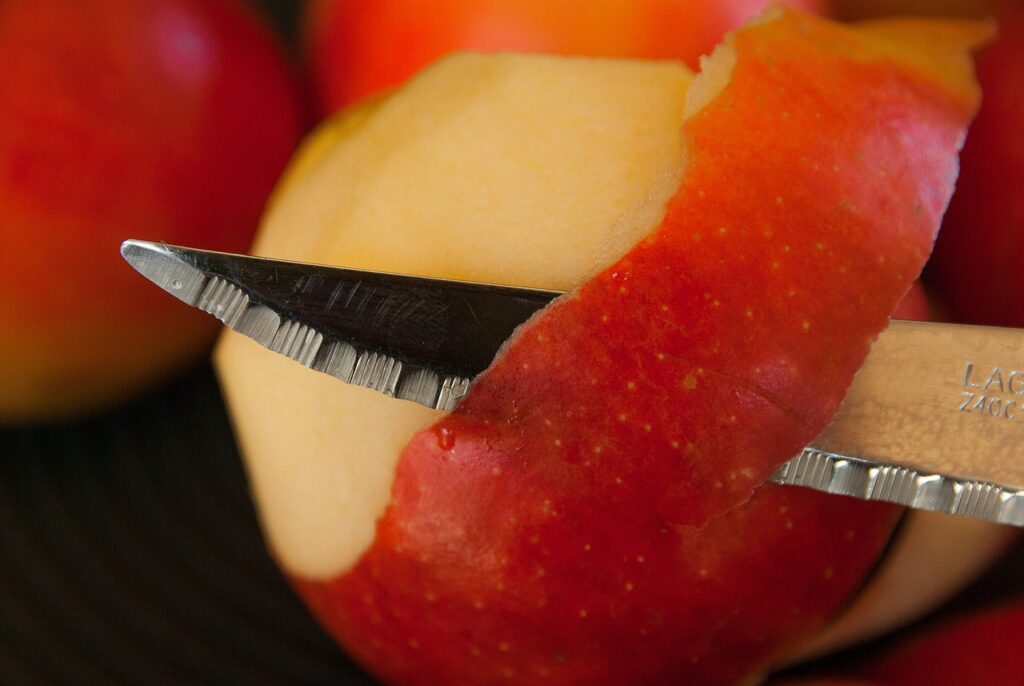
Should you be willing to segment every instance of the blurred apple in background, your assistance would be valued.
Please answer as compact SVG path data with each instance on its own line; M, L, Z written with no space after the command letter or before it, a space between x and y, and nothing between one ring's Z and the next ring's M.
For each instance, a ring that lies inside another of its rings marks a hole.
M0 358L5 366L0 387L0 422L61 418L113 404L206 353L218 323L143 283L118 255L118 243L130 236L236 251L246 251L265 201L302 133L304 121L293 76L275 38L249 7L231 0L5 0L0 6L0 278Z
M327 114L352 101L396 85L448 52L459 50L540 52L553 54L683 60L691 68L720 41L725 32L740 25L770 4L770 0L571 0L554 2L550 0L434 0L426 3L419 0L313 0L305 6L301 40L309 64L321 114ZM787 5L823 14L828 0L788 0Z
M989 686L1017 686L1024 681L1024 668L1020 662L1021 646L1024 642L1024 601L1017 601L948 623L923 634L897 647L863 670L863 675L869 683L888 686L956 686L970 684Z
M948 304L953 318L962 322L1024 327L1024 173L1024 2L1003 2L995 9L1000 31L999 40L980 54L978 64L978 74L984 93L982 110L971 128L963 154L961 175L937 245L930 275L938 291Z
M835 10L845 18L858 19L895 14L914 14L992 17L998 22L999 38L978 55L978 75L983 91L982 109L970 130L961 158L961 174L926 276L946 306L951 320L969 323L1024 327L1024 300L1019 296L1024 287L1019 268L1024 262L1024 82L1024 3L1014 0L834 0Z
M981 17L985 15L993 4L994 0L830 0L830 4L839 18L852 21L877 18L887 16L964 16Z
M847 676L825 676L789 681L771 682L771 686L956 686L971 685L994 686L1018 686L1023 682L1019 649L1024 641L1024 600L1017 600L928 628L887 648Z

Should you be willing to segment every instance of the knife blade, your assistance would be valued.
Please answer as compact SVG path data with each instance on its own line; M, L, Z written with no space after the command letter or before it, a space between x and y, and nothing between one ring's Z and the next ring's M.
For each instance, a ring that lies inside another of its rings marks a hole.
M518 326L561 294L557 292L348 269L215 252L129 239L120 246L123 257L141 274L173 296L218 318L228 327L312 369L385 394L443 410L453 410L475 376L484 370ZM892 320L873 346L834 421L803 452L784 464L770 479L776 483L1024 526L1024 330Z

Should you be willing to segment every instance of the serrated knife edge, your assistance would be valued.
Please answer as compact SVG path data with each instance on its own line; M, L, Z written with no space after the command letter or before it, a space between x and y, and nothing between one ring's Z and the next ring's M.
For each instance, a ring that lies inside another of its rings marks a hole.
M1024 527L1024 489L1015 489L988 482L962 479L943 475L925 473L902 466L873 462L807 447L801 454L784 464L768 480L775 484L804 487L832 494L890 503L939 512L976 517L999 523Z
M268 306L252 300L245 287L221 275L210 275L184 260L178 251L205 252L139 241L126 241L122 246L122 255L138 272L177 298L214 316L230 328L307 367L345 381L444 411L451 411L468 391L472 379L463 376L440 374L428 368L325 335L308 324L283 316ZM885 502L944 513L972 516L1024 528L1024 489L971 478L960 478L808 446L798 455L784 464L768 479L771 483L808 488L832 494Z
M344 382L365 387L393 397L412 401L441 411L451 411L468 390L470 380L457 375L446 375L400 360L381 352L363 349L353 342L331 339L307 324L286 318L266 305L252 301L243 286L219 275L210 275L182 259L176 247L129 239L122 244L121 254L138 272L176 298L213 316L231 329L254 340L263 346L316 371L330 375Z

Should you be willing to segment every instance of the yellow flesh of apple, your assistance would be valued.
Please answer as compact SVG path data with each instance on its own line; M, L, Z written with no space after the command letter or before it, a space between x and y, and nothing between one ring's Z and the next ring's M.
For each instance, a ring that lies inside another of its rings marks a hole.
M385 99L364 105L323 126L303 148L275 196L255 246L255 254L359 268L567 290L616 258L656 227L677 184L683 163L679 133L691 74L681 64L512 55L483 56L464 53L443 60ZM434 422L441 413L346 384L304 368L232 333L220 342L216 361L271 549L288 572L312 579L328 579L351 568L373 541L376 521L386 508L399 454L413 434ZM716 80L728 78L727 70L717 70Z

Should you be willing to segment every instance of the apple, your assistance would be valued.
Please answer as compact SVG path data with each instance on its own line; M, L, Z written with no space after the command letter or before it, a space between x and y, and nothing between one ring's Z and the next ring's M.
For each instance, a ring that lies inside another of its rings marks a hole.
M472 3L461 0L377 0L368 3L349 0L314 0L305 6L301 21L301 38L321 114L327 114L357 99L397 85L445 54L457 50L542 52L555 54L683 60L691 68L720 41L723 35L768 6L770 0L600 0L557 2L546 0L484 0ZM786 4L823 14L826 0L791 0Z
M831 0L831 6L836 16L844 20L861 20L892 16L912 16L967 17L982 18L990 13L994 4L1001 0Z
M821 655L918 619L960 590L999 559L1020 536L1019 528L997 525L979 519L956 517L928 511L909 511L870 582L826 628L802 646L793 656L793 662ZM944 319L941 307L918 281L911 289L893 312L894 318L915 320Z
M1000 37L979 55L978 74L985 93L983 104L975 124L971 128L962 158L962 172L945 221L930 275L938 291L948 302L953 319L963 322L1022 327L1024 323L1024 301L1017 295L1024 283L1020 275L1020 266L1024 257L1024 134L1024 20L1024 5L1018 2L1004 2L995 7Z
M932 627L886 649L850 676L809 678L796 681L778 682L778 686L959 686L965 684L983 684L987 686L1016 686L1021 683L1020 647L1024 639L1024 602L1018 600L997 606Z
M987 686L1014 686L1021 683L1020 647L1024 639L1024 602L1016 601L946 623L893 649L862 671L864 677L874 684L897 686L954 686L962 684L983 684Z
M994 16L999 26L998 39L982 50L978 59L978 75L984 96L981 109L970 129L961 159L961 173L925 276L936 299L931 306L941 320L1024 326L1024 314L1013 298L1015 248L1024 232L1024 214L1017 189L1024 183L1024 141L1019 123L1024 115L1024 15L1020 3L981 0L834 0L832 5L838 15L855 20L895 14L918 14L975 17ZM804 654L817 654L862 635L869 626L880 630L920 617L993 562L1020 536L1017 529L924 513L913 513L871 587L857 598L840 619L804 648ZM897 316L916 319L909 312L900 312ZM945 570L942 576L930 572L936 567Z
M165 297L158 289L140 288L136 274L118 257L118 244L128 236L238 251L247 249L267 197L301 136L303 120L293 76L276 41L256 15L239 2L214 0L7 0L0 5L0 244L0 356L5 366L0 391L0 423L63 418L119 402L187 364L199 360L212 344L216 323Z
M849 20L871 19L883 16L968 16L983 17L992 4L992 0L831 0L831 6L839 17Z
M978 96L966 50L984 38L988 27L971 23L895 22L853 31L781 8L737 33L708 60L696 81L680 63L465 54L443 60L398 91L340 114L306 144L276 192L254 250L259 254L374 269L573 291L524 326L452 415L405 403L310 372L233 334L224 337L215 356L270 547L304 599L359 662L386 682L727 683L755 676L792 654L848 602L874 567L901 512L895 507L765 484L765 478L827 424L868 348L924 264L955 176L956 153Z

